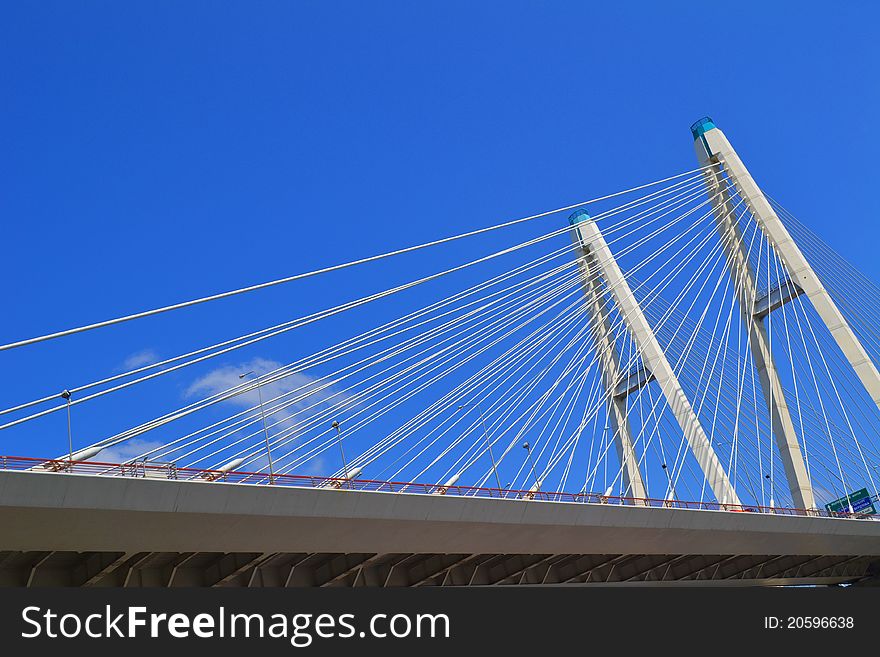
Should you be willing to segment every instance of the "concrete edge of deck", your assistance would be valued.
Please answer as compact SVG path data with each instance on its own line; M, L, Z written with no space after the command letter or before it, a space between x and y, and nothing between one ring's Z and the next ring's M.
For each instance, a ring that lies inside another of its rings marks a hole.
M454 497L398 493L299 488L28 472L0 471L0 550L130 551L301 552L596 554L719 554L880 555L880 522L869 521L627 506Z

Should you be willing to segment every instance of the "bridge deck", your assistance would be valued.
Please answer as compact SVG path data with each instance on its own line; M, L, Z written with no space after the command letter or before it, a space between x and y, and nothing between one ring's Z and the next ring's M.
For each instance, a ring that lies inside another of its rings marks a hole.
M286 584L347 583L398 584L550 583L558 581L723 580L771 583L798 581L830 582L856 580L869 574L873 561L880 561L880 521L596 504L472 498L350 490L292 488L209 482L159 480L32 472L0 472L0 550L6 550L0 564L0 583L141 583Z

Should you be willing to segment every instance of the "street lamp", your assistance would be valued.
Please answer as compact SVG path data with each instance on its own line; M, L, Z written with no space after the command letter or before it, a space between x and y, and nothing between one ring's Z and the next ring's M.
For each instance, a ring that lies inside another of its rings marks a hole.
M530 444L526 440L522 446L527 452L527 457L533 476L535 479L535 488L536 492L540 490L540 483L536 474L535 468L531 453L531 448Z
M274 483L274 468L271 455L270 442L268 430L265 417L261 387L260 377L252 370L239 375L239 379L243 379L250 375L255 375L259 399L260 414L265 437L270 477L270 485Z
M499 490L503 490L501 484L497 469L497 465L494 456L491 443L488 434L483 413L479 402L461 405L457 408L460 410L473 405L477 407L479 413L484 436L488 449L491 458L493 471L496 481Z
M347 464L343 448L340 425L338 421L334 420L331 425L335 429L337 434L337 438L339 446L342 459L344 477L347 481L349 477L348 471Z
M670 472L666 463L662 463L661 468L666 476L667 478L667 490L665 496L665 501L667 506L672 506L672 500L676 500L676 494L674 484Z
M65 389L60 396L65 399L67 412L67 428L69 447L69 467L72 472L73 466L72 434L71 425L71 398L72 394L69 390Z
M771 492L770 496L769 507L774 509L775 505L773 490L773 480L770 474L766 474L764 478L770 480L770 492Z

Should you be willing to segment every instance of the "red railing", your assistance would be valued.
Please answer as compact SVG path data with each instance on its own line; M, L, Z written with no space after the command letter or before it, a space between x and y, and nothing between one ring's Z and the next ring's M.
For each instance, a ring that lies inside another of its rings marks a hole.
M34 457L0 456L0 470L51 472L107 476L288 486L296 487L443 495L504 499L515 499L596 504L612 504L658 508L688 509L775 514L780 515L806 516L880 520L880 516L876 516L821 510L662 499L607 496L601 494L519 490L455 485L451 486L413 482L380 481L363 479L348 479L306 475L276 474L270 478L268 473L231 471L176 467L176 465L138 462L116 463L43 459Z

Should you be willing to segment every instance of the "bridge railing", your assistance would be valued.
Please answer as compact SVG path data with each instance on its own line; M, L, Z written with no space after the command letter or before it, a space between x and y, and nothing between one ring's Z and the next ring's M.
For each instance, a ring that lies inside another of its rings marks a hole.
M610 496L589 492L538 491L454 485L448 486L415 482L404 482L338 478L309 475L277 474L271 476L264 472L227 471L178 467L173 463L136 462L117 463L11 456L0 456L0 470L27 471L115 477L179 480L296 487L435 495L571 503L624 505L640 507L724 511L726 512L880 520L880 516L823 510L683 500ZM876 495L871 501L879 501Z

